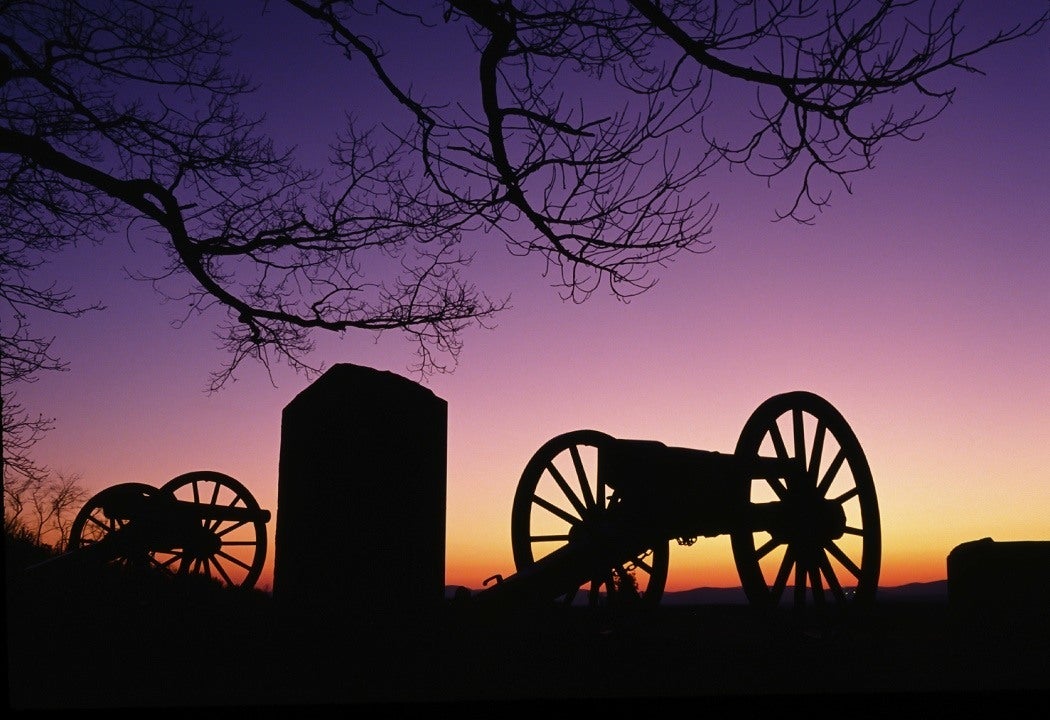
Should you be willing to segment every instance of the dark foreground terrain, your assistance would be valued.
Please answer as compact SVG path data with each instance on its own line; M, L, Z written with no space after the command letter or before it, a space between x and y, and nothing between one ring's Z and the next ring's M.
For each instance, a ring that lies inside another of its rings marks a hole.
M759 614L746 605L666 606L651 612L604 616L585 610L481 613L475 605L450 603L418 616L369 609L362 599L338 618L319 613L288 614L263 592L222 589L207 583L176 583L92 575L8 580L8 647L9 707L21 711L74 708L341 706L449 703L464 706L554 704L585 711L598 705L645 708L671 701L698 710L742 708L757 702L798 703L816 712L851 715L882 703L901 709L973 709L984 705L1045 703L1050 685L1050 626L1043 611L958 614L944 601L881 601L864 616L821 620Z

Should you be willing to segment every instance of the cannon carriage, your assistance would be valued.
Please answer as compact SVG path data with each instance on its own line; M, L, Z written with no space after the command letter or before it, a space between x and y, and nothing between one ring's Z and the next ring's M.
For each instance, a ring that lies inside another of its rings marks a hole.
M752 605L768 608L846 608L871 603L877 589L881 556L881 536L878 504L870 468L853 429L830 403L815 394L800 391L777 395L762 403L746 422L733 454L674 447L650 440L618 439L595 430L580 430L556 436L538 449L524 469L513 501L511 529L515 574L490 577L475 597L480 604L505 605L546 603L658 605L664 592L672 540L688 546L700 537L729 536L743 591Z
M244 485L230 476L212 471L196 471L177 476L158 488L144 483L121 483L104 489L86 502L71 524L67 552L52 562L97 565L111 564L133 568L149 568L173 575L194 575L212 578L223 585L250 588L254 586L263 570L267 549L266 525L272 514L261 507Z

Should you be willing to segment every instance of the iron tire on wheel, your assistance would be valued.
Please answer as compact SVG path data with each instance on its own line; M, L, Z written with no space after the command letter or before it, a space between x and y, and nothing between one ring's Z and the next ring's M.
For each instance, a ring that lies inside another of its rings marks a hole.
M568 542L568 530L575 524L587 522L617 501L597 474L597 450L614 438L594 430L580 430L557 436L547 442L533 455L523 472L516 490L512 512L512 547L516 569L520 572ZM631 562L612 568L602 577L594 578L585 584L588 605L595 606L614 595L618 576L630 575L637 587L638 596L646 607L659 604L665 586L669 561L669 544L663 543L646 550ZM574 604L578 590L553 599L567 605Z
M253 521L213 520L202 518L199 522L215 539L217 549L204 555L193 555L184 548L176 546L154 554L161 564L177 573L197 574L213 578L227 586L253 587L261 574L267 550L267 533L260 506L244 485L230 476L215 471L195 471L178 476L163 485L161 490L172 494L177 500L213 506L223 506L248 509L258 519Z
M751 502L780 501L789 496L811 498L828 506L840 505L845 515L845 532L839 537L811 537L803 541L786 540L764 531L741 530L731 534L733 554L744 591L752 605L773 608L781 607L826 609L870 606L877 590L881 558L881 535L878 505L870 468L853 430L834 406L815 394L798 391L774 396L759 406L746 423L734 452L740 457L769 456L793 458L801 455L805 463L804 482L796 489L782 478L752 480L749 492Z
M80 510L71 524L67 546L68 551L91 551L92 547L102 548L99 543L112 541L115 537L114 533L126 530L130 524L129 518L116 514L110 515L106 508L112 507L112 501L123 496L140 496L144 498L157 499L163 491L148 484L130 482L110 486L90 498ZM113 553L107 552L104 557L105 562L125 567L156 565L152 553L145 549L140 552L136 549L129 552L121 552L119 548L113 548Z

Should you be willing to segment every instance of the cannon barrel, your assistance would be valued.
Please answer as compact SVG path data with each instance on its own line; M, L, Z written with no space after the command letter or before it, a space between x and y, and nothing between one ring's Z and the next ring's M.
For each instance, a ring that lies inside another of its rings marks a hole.
M602 446L598 452L598 474L607 485L615 490L621 502L631 506L634 522L644 524L649 530L646 534L659 537L661 541L699 536L714 537L746 528L754 530L767 529L776 523L777 502L755 514L750 499L750 481L757 479L784 479L791 484L804 474L805 468L801 459L758 456L746 456L671 446L648 440L616 439Z
M159 518L173 517L179 521L201 520L243 522L269 522L271 515L270 511L260 508L215 504L189 500L180 500L164 494L146 495L129 493L115 496L105 503L104 510L109 517L122 518L134 521L145 519L155 521Z

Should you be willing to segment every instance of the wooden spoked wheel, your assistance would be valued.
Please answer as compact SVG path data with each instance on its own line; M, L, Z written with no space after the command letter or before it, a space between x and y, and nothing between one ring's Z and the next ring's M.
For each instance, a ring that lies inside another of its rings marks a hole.
M199 505L199 512L190 521L192 527L175 539L169 546L153 552L158 564L176 574L196 574L216 579L224 585L251 588L257 581L263 568L267 547L265 516L257 502L246 488L232 477L213 471L195 471L178 476L161 487L162 491L169 493L178 500Z
M871 471L855 434L839 412L823 398L809 392L791 392L769 398L751 415L741 434L735 451L738 457L760 456L802 459L804 471L799 478L771 477L751 480L750 499L751 503L777 503L780 518L774 529L757 531L745 529L730 534L734 558L744 590L751 604L773 608L815 609L846 608L871 604L878 585L881 554L881 538L879 512Z
M516 490L512 512L512 546L515 564L519 572L568 543L570 531L578 531L581 526L601 525L604 513L620 501L598 475L597 458L599 447L613 440L610 436L594 430L580 430L558 436L545 443L528 462ZM664 543L647 549L628 561L608 568L573 591L552 600L565 604L610 605L635 601L654 606L659 603L664 590L669 562L669 545Z
M121 483L107 488L92 496L80 510L71 525L67 550L94 552L105 562L121 566L140 568L159 565L148 548L133 539L135 528L130 528L132 519L125 509L139 499L157 500L163 491L144 483Z

